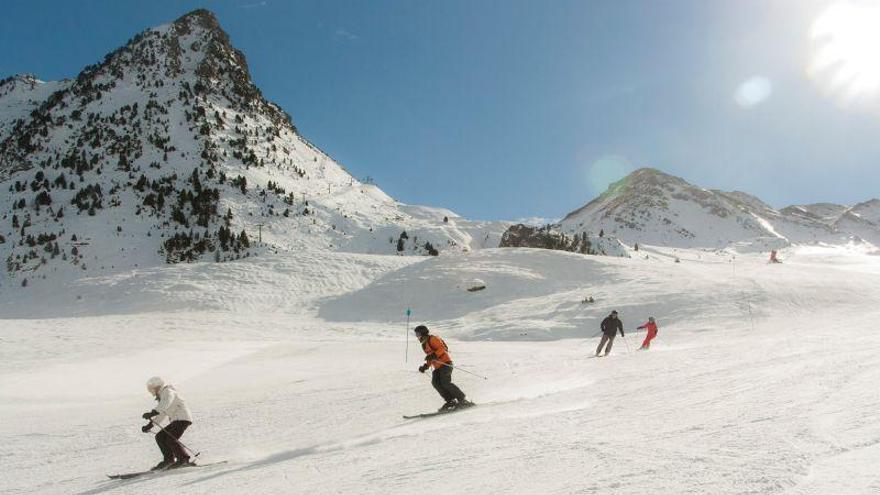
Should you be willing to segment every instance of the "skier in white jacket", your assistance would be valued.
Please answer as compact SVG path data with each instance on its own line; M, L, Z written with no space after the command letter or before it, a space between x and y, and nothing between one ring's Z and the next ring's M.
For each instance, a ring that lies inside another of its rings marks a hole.
M141 428L144 433L149 433L154 426L160 426L167 418L169 423L154 436L163 456L163 460L151 469L159 470L186 466L190 464L190 457L179 441L184 432L192 423L192 416L183 399L173 386L165 383L161 377L152 377L147 382L147 389L158 402L154 409L141 416L150 422Z

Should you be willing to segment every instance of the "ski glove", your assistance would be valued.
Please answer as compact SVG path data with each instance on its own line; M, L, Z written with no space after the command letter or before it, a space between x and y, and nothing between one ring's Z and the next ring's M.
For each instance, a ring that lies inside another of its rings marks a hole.
M146 420L150 420L151 418L156 416L160 414L155 410L152 410L148 412L147 412L142 415L142 418Z
M153 424L151 423L143 426L141 429L143 433L149 433L153 426Z
M437 357L435 353L432 353L427 355L426 354L425 361L431 361L436 359Z
M428 363L423 365L418 368L421 373L425 373L429 367Z

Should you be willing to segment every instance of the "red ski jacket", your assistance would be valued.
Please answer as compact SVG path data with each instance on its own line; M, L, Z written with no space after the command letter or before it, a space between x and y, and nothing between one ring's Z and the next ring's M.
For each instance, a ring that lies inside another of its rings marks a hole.
M651 334L655 334L658 332L658 328L656 324L657 323L648 322L636 328L641 329L647 329L650 335Z

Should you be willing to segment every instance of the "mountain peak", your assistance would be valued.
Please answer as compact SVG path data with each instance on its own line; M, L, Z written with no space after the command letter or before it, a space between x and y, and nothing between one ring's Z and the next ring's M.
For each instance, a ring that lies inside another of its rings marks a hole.
M658 177L666 177L675 178L673 176L653 167L643 167L636 170L629 174L629 177L637 178Z
M41 82L34 74L26 73L21 73L19 74L14 74L4 79L0 80L0 87L9 84L22 83L34 85Z
M206 9L197 9L183 15L174 21L173 24L180 27L185 26L197 25L205 29L216 29L220 27L219 22L213 12Z
M618 181L610 184L608 188L603 194L603 196L618 194L633 189L642 189L651 188L669 184L686 184L686 182L679 178L661 171L655 168L646 167L637 169Z
M567 215L572 216L598 202L611 201L622 203L634 198L644 198L648 200L664 191L671 191L676 188L690 186L684 180L656 169L647 167L638 169L619 180L610 184L604 192L584 207Z

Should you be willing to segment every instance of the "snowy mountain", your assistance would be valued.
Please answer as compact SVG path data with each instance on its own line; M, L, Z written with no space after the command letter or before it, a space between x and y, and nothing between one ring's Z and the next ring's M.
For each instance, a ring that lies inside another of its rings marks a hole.
M727 192L705 189L654 169L645 168L636 171L612 185L601 195L583 207L567 215L557 227L560 231L572 236L585 232L590 233L603 232L630 244L641 243L661 246L715 248L736 246L740 249L772 249L794 244L817 243L843 244L864 241L873 242L876 225L869 221L877 211L875 202L863 203L863 216L847 208L828 204L788 208L777 210L757 198L742 192Z
M841 231L849 232L875 245L880 246L880 200L874 199L858 204L845 210L834 222L833 226L837 229Z
M20 283L61 271L101 271L199 259L230 260L269 250L326 249L368 253L434 254L447 249L463 250L497 246L506 224L470 222L447 210L401 205L377 187L354 179L343 167L301 135L286 112L264 98L251 79L244 55L233 47L213 14L199 9L165 25L146 30L69 81L43 83L32 76L14 76L0 82L0 254L6 262L6 273Z

